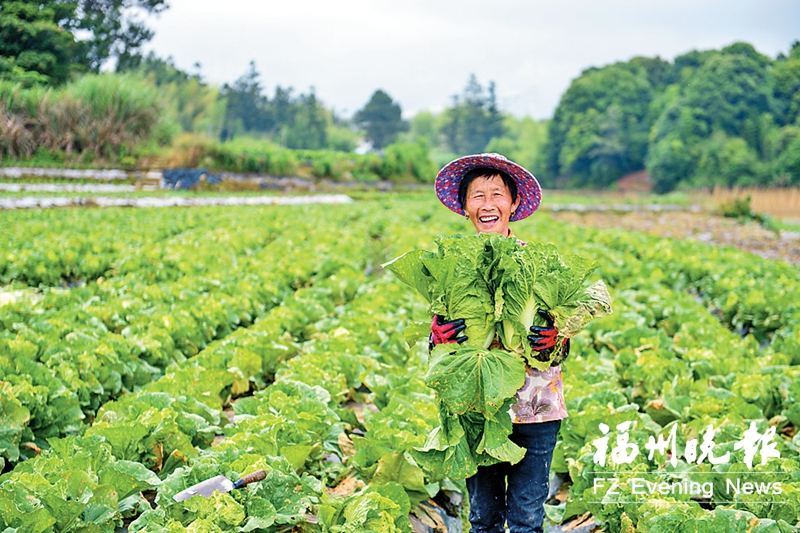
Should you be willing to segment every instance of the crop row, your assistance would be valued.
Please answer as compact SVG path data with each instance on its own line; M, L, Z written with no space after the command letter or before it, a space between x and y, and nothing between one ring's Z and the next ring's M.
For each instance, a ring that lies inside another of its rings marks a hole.
M371 259L369 239L349 245L341 240L335 246L326 235L313 231L313 221L293 221L286 210L251 218L251 226L235 231L224 213L206 224L152 243L147 249L118 255L107 278L69 289L44 287L41 291L28 290L18 302L4 306L0 323L0 373L2 401L12 421L0 446L0 456L14 462L19 458L19 443L26 443L21 452L28 455L47 445L46 438L78 433L83 420L91 421L101 404L144 385L163 374L165 367L199 353L211 340L224 338L241 326L247 326L298 288L330 274L342 261ZM342 212L335 224L352 218Z
M410 531L409 517L425 516L426 501L464 487L421 470L408 453L438 421L431 391L424 386L425 350L405 343L425 326L425 305L399 282L375 270L375 264L412 248L431 247L434 234L467 231L463 224L430 203L372 201L354 206L306 210L309 239L321 243L310 253L322 261L341 250L347 260L336 259L274 305L266 307L254 321L202 346L197 354L175 362L149 383L104 405L79 436L48 440L51 448L0 477L0 525L21 531L54 529L66 532L92 526L104 532L129 521L131 531L278 531L292 527L299 531ZM800 519L797 390L798 362L789 342L795 330L792 301L756 297L765 288L787 295L798 289L798 271L735 251L654 239L630 233L579 229L542 219L515 227L520 238L545 237L563 249L598 259L600 276L611 286L615 313L594 323L574 341L573 354L563 365L569 417L563 423L552 469L570 481L568 502L548 508L548 516L557 521L589 510L606 530L677 530L722 530L789 531ZM723 484L731 469L745 470L743 451L733 447L752 420L762 434L774 426L780 456L765 465L784 476L783 493L765 502L750 495L701 501L688 495L639 497L629 492L632 476L655 471L679 480L712 474ZM647 438L677 429L679 451L690 438L699 438L709 423L717 430L716 453L731 452L730 463L713 467L678 457L677 468L646 456ZM221 473L234 479L261 467L268 471L268 479L242 491L176 504L170 496L196 482ZM632 461L598 465L593 457L603 422L611 427L611 447L623 422L630 422L630 440L643 452ZM596 480L610 471L620 479L623 497L596 490ZM753 275L736 284L729 279L737 269ZM249 218L263 211L244 209Z
M80 494L72 494L58 477L47 491L38 483L23 498L19 491L31 485L10 482L2 488L25 502L37 499L49 510L61 499L87 500L86 494L92 487L110 483L122 466L133 468L139 481L127 486L114 486L115 492L123 496L115 503L120 516L139 510L140 500L123 501L155 480L141 468L144 464L164 476L188 459L197 455L196 448L209 444L220 418L219 410L229 397L245 393L269 380L277 361L294 353L295 341L315 334L304 327L322 318L354 293L366 280L361 263L358 268L343 266L309 288L302 288L256 322L252 327L239 329L223 340L212 343L196 357L178 364L178 368L144 388L142 392L127 395L101 410L95 423L82 438L54 440L52 449L32 461L20 464L12 474L15 480L28 479L26 472L30 467L39 472L71 472L70 463L73 454L107 457L108 463L92 468L99 476L80 490ZM51 513L46 517L40 511L36 522L60 528L77 526L83 516L106 518L105 514L97 512L97 505L108 507L108 501L89 498L66 523L59 515ZM359 262L370 258L362 247L381 238L377 231L370 231L366 239L358 235L362 248L348 248L347 237L337 239L337 249L348 250ZM17 514L7 507L9 525L38 514L25 505L16 507ZM371 329L372 336L380 338L388 328ZM70 457L61 456L65 440L69 441ZM395 334L393 344L402 348L405 342ZM176 400L169 394L179 390L186 395ZM94 520L90 523L110 526L108 522ZM46 494L52 495L53 501L46 501ZM338 338L345 331L338 327ZM313 368L325 369L324 363ZM339 358L344 361L348 357L340 354ZM331 385L341 381L333 379Z

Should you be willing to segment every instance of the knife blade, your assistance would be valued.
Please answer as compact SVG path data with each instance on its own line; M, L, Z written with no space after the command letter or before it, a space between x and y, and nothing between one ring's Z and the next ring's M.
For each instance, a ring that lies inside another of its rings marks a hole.
M226 476L220 475L198 483L174 495L173 498L176 501L184 501L196 496L210 497L214 492L225 493L235 489L240 489L253 482L263 480L266 476L266 472L262 469L246 476L235 482L230 481Z

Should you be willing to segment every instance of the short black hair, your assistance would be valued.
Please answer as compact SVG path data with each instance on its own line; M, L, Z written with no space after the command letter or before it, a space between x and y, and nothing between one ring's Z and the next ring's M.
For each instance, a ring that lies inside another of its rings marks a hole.
M464 174L459 186L458 199L461 205L462 209L465 209L466 203L466 196L470 183L477 178L488 178L494 176L499 175L510 192L512 199L512 203L516 201L518 192L516 182L504 171L489 167L479 167L470 170Z

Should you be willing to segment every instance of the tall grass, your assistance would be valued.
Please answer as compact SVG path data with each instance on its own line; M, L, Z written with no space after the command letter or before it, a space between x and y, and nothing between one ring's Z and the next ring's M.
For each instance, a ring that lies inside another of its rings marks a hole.
M29 158L40 149L68 154L89 155L95 159L118 156L123 153L133 153L141 143L155 142L160 143L169 142L176 128L162 112L163 108L155 88L128 75L103 74L84 76L77 81L57 89L27 88L5 81L0 81L0 157Z
M715 188L710 195L711 201L714 205L720 205L727 204L750 197L750 206L755 212L778 217L800 219L800 189L794 188L773 188L769 189L753 188Z
M397 143L386 148L384 156L328 150L290 150L263 139L239 137L231 141L218 142L199 134L179 134L178 118L187 127L205 129L214 114L224 111L224 106L215 100L218 92L209 90L181 93L177 113L175 108L177 96L167 87L156 88L150 82L130 74L85 75L75 82L57 89L36 87L28 88L6 81L0 81L0 159L11 158L23 164L85 164L102 165L110 163L147 168L202 167L215 171L331 179L335 181L373 182L383 180L399 182L432 182L438 170L424 146L413 143ZM191 94L203 96L205 103L190 106Z

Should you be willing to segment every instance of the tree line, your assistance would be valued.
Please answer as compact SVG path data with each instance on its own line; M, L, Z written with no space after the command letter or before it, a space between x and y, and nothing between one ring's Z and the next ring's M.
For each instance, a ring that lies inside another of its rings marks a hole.
M128 75L127 85L139 78L158 88L161 121L153 126L162 141L185 131L226 142L243 136L261 138L290 149L354 151L362 137L373 151L380 153L395 142L406 146L407 155L433 151L439 164L459 155L493 149L531 163L542 142L543 126L531 120L516 120L499 110L493 81L485 87L471 74L461 94L453 95L451 105L438 115L422 112L406 122L399 103L379 88L349 120L339 116L318 98L313 87L298 93L291 87L276 86L273 94L268 96L254 61L237 80L216 87L203 81L198 63L193 74L177 68L171 59L142 53L143 45L153 37L153 31L144 24L142 14L157 14L168 8L164 0L10 0L0 4L0 110L4 117L5 154L31 153L41 147L51 150L62 144L79 153L86 142L53 142L51 137L68 139L70 126L86 116L84 100L94 94L86 88L104 83L88 81L72 89L82 76L97 74L103 66L111 65L118 74ZM60 118L52 122L34 112L36 98L41 99L41 109ZM116 136L118 141L106 149L96 142L92 151L103 153L120 149L122 136ZM91 121L80 122L87 139L95 134ZM138 101L150 101L150 89L142 88L149 96ZM56 90L37 93L36 87ZM31 89L21 96L19 89ZM129 157L134 148L126 146ZM142 116L148 111L136 109Z
M642 57L584 70L565 91L551 121L513 117L499 108L494 82L482 84L473 73L442 113L423 111L404 121L401 105L381 88L349 119L339 116L319 99L313 86L304 92L279 85L268 95L254 61L238 79L217 87L203 81L198 63L193 74L177 68L171 59L142 53L142 47L154 34L140 18L143 13L156 14L168 8L164 0L9 0L0 4L0 124L7 153L31 153L39 143L37 134L46 139L46 149L89 146L70 133L73 123L81 125L85 139L96 138L80 103L102 82L89 82L50 96L42 89L75 85L81 77L98 73L101 67L112 62L116 71L158 90L162 118L156 123L142 104L139 123L149 124L159 142L168 142L182 131L225 142L251 136L287 149L354 152L363 138L371 151L381 154L392 144L408 147L405 159L427 152L438 166L460 155L485 151L504 153L557 187L607 188L628 173L647 170L657 191L666 192L676 188L751 185L800 186L800 42L774 60L760 53L749 43L736 43L718 50L692 51L670 60ZM142 98L131 92L125 96L129 102L152 102L150 89L141 87ZM35 110L37 97L48 118ZM102 153L105 148L94 142L92 153ZM20 97L19 88L29 88L32 93ZM148 139L144 129L135 138Z
M323 106L313 90L294 96L294 88L277 86L271 99L265 94L255 62L251 61L247 72L231 84L224 84L220 94L228 100L220 136L224 140L242 134L262 134L289 148L302 149L330 148L344 150L353 149L356 139L355 131L360 130L372 149L379 152L396 141L419 143L454 154L463 154L483 151L493 139L500 138L506 133L505 116L498 108L493 81L484 89L474 74L469 77L462 94L453 96L451 104L437 121L424 125L425 116L410 124L402 118L401 105L382 89L377 89L363 107L356 112L350 120L345 120Z
M114 60L119 69L134 66L141 58L141 47L154 36L153 30L147 27L142 18L142 14L159 14L169 7L165 0L4 0L0 6L0 79L13 79L26 85L41 84L60 85L70 80L74 75L89 72L97 73L103 65Z
M692 51L677 57L671 62L656 58L639 57L599 68L589 68L574 80L561 99L551 123L543 164L547 175L567 186L604 188L629 172L646 169L652 178L656 192L668 192L678 187L751 186L800 186L800 42L795 42L787 55L781 54L774 60L760 53L749 43L736 43L718 50Z

